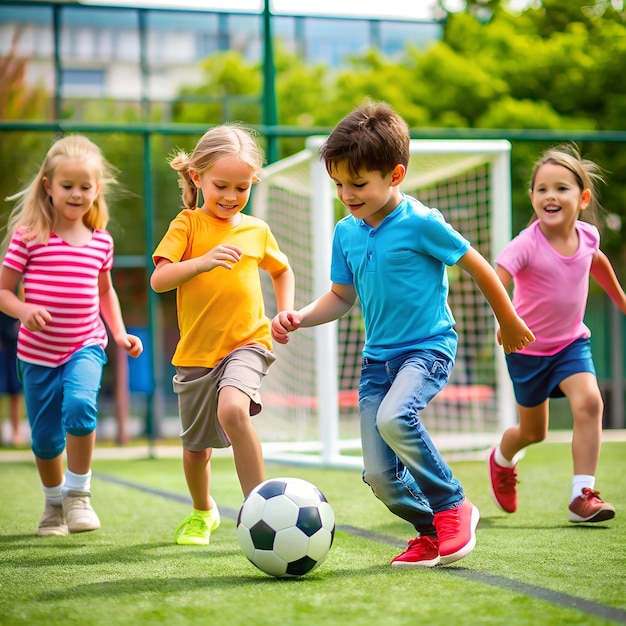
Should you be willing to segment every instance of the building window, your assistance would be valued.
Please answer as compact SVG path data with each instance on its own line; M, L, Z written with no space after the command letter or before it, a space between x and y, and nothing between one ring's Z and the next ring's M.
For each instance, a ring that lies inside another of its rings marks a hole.
M101 97L105 95L105 74L104 70L96 69L70 69L66 68L61 71L61 79L62 89L65 96Z

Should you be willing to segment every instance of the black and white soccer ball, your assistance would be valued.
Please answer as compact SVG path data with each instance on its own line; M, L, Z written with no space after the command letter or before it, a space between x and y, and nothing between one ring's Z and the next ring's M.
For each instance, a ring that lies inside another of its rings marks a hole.
M318 488L309 482L298 478L285 477L267 480L256 487L246 498L239 512L237 523L237 537L243 553L256 567L268 574L277 577L298 577L312 572L325 560L334 539L335 517L332 507Z

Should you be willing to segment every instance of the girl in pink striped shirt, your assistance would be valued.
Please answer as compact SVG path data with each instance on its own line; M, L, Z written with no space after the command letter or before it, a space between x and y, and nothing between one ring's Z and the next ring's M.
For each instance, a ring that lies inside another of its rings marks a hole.
M18 370L21 376L32 439L32 446L45 498L45 508L38 527L39 535L61 535L99 529L100 522L90 503L91 462L95 442L99 392L103 367L106 362L107 326L115 342L135 358L142 353L140 338L126 332L117 295L112 283L113 243L111 235L105 230L109 217L104 191L114 182L113 171L96 145L81 135L71 135L56 141L49 150L35 178L24 190L7 199L17 201L10 215L2 248L4 256L0 270L0 310L21 321L18 338ZM21 279L24 289L24 301L16 297L15 288ZM67 455L67 469L63 468L63 452Z

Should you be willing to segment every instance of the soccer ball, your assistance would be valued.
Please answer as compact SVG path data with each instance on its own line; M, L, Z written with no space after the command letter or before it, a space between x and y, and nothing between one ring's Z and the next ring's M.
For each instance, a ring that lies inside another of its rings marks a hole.
M243 553L256 567L268 574L277 577L295 577L304 575L316 569L325 559L334 539L335 521L334 511L324 496L316 486L302 479L286 477L267 480L256 487L246 498L239 512L237 522L237 537Z

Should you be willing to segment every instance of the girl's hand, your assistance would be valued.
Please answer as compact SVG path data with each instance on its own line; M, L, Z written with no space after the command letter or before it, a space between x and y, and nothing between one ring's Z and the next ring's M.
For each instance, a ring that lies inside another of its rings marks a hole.
M271 323L271 333L274 340L281 344L286 344L289 340L289 333L299 328L301 321L301 317L297 311L280 311L273 319Z
M45 308L38 305L25 304L22 315L20 316L20 320L25 327L29 330L35 332L43 330L51 320L52 316Z
M136 336L131 334L124 333L114 338L117 345L124 348L128 354L132 357L137 358L143 351L143 346L140 338Z
M196 259L198 270L201 272L211 271L217 267L222 267L229 270L241 259L243 252L240 248L232 244L224 243L214 248L200 257Z
M535 336L525 323L518 315L497 329L497 339L499 344L503 346L505 353L509 354L525 348L530 343L535 342Z

